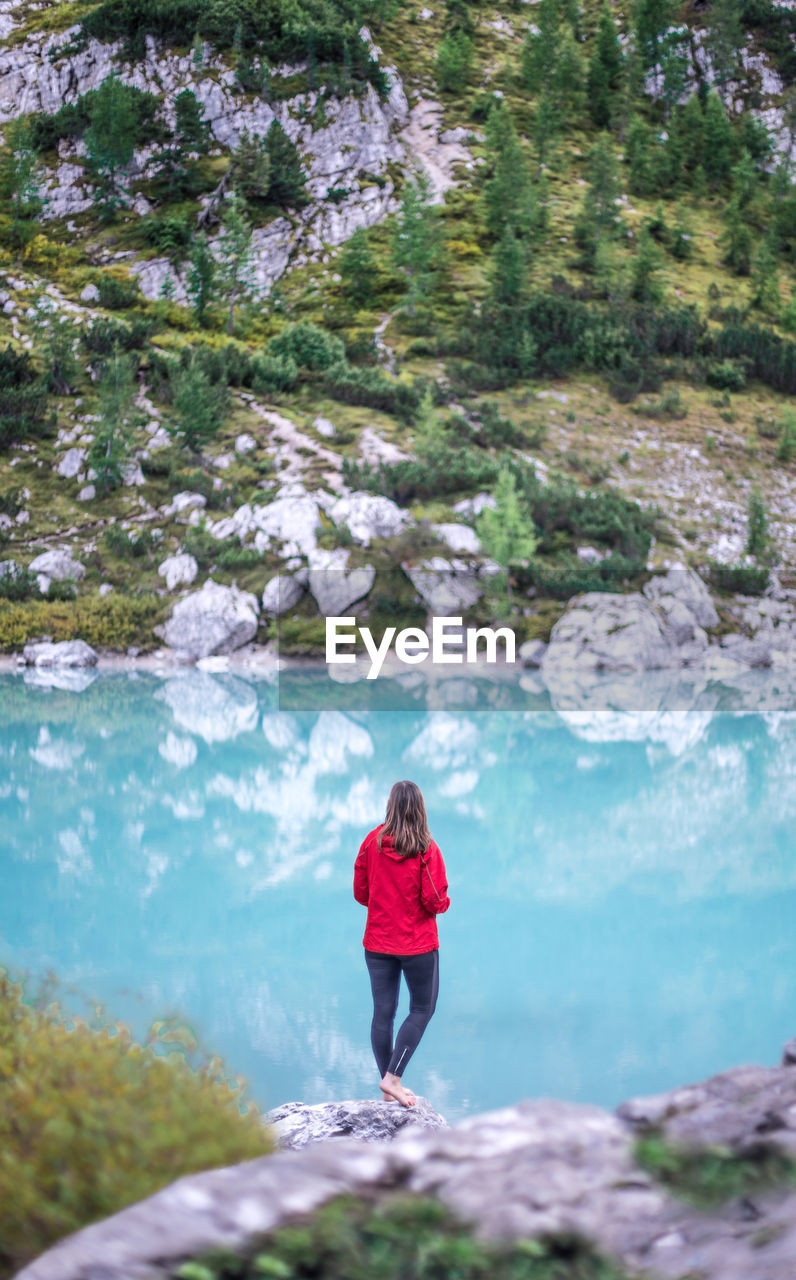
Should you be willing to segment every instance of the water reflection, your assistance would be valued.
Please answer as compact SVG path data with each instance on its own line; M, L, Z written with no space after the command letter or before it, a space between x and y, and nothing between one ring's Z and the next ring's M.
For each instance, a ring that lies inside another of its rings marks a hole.
M787 689L754 680L732 688L674 680L594 684L554 704L536 689L472 683L465 697L435 689L429 711L417 682L403 682L403 704L368 707L355 686L315 687L304 672L293 690L234 674L190 669L168 677L99 676L80 689L7 676L0 681L0 961L55 971L142 1028L154 1016L177 1009L252 1082L262 1103L377 1095L377 1080L369 1044L369 991L361 944L365 913L350 895L353 860L363 833L379 820L391 781L409 775L421 784L449 867L453 908L440 922L442 994L408 1081L451 1118L528 1096L550 1094L611 1104L632 1093L667 1087L744 1060L773 1061L794 1028L796 857L796 716Z

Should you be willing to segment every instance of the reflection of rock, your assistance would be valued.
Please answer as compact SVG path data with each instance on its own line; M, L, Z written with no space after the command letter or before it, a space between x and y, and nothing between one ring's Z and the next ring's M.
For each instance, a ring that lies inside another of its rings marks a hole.
M23 680L25 684L32 687L57 689L68 692L82 693L98 678L96 670L92 668L56 668L26 667L23 672Z
M268 1122L273 1126L279 1147L285 1149L299 1149L315 1142L336 1138L349 1137L372 1142L391 1141L406 1125L416 1125L423 1129L438 1129L447 1127L445 1121L422 1096L414 1107L394 1106L370 1099L320 1103L311 1105L301 1102L287 1102L267 1113Z
M442 557L433 557L416 565L401 565L418 593L431 612L440 616L453 615L472 608L483 593L483 588L476 579L474 572L466 563L458 560L448 560Z
M195 762L197 755L197 746L192 738L181 738L170 730L164 742L160 743L158 749L159 753L163 759L180 769L188 768Z
M191 659L232 652L255 638L258 624L258 603L256 597L233 586L227 587L208 579L202 588L177 602L169 619L154 631L170 646Z
M375 578L375 569L369 565L347 570L349 552L339 548L332 551L317 550L310 556L309 589L315 599L321 614L327 617L341 616L348 607L368 594Z
M547 683L553 708L576 737L593 742L624 741L648 741L665 745L672 755L679 755L699 741L707 731L719 696L715 689L709 688L704 673L694 670L686 672L660 671L637 673L601 673L560 670L552 673Z
M23 659L27 665L37 667L88 667L96 665L98 656L94 649L80 639L55 643L47 641L41 642L32 642L25 645L23 651Z
M36 747L29 748L29 753L32 759L42 767L59 771L72 770L76 761L85 751L83 744L60 739L52 740L49 729L45 726L40 726Z
M257 728L258 706L256 690L244 680L228 674L212 675L194 668L171 678L156 692L155 697L169 706L176 724L181 728L202 738L208 743L226 741Z
M374 753L373 741L367 730L340 712L331 710L320 713L310 734L308 749L310 762L321 771L344 773L351 767L348 757L371 758Z

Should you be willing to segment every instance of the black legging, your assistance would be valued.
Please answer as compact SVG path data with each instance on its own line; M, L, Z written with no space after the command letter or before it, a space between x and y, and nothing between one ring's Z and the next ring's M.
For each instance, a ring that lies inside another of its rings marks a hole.
M374 1009L371 1031L371 1041L378 1068L382 1077L387 1072L400 1076L408 1064L435 1009L439 983L439 949L415 955L395 955L365 950L365 957L371 981ZM398 1006L401 971L405 974L410 994L410 1006L408 1015L400 1027L393 1047L392 1038L394 1021Z

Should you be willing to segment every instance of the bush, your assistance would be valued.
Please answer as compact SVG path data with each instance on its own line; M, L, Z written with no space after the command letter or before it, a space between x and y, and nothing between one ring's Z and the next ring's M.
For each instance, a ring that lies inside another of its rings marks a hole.
M705 372L705 377L708 384L718 389L734 392L742 390L746 384L746 374L744 366L739 360L725 359L709 363Z
M97 319L84 329L82 336L83 343L87 350L98 355L110 355L116 348L124 352L139 350L145 347L152 333L153 327L151 322L141 319L135 320L131 325L114 320Z
M40 595L39 591L37 575L18 565L14 565L11 569L0 574L0 599L12 601L21 601Z
M150 648L154 646L153 626L160 621L165 609L164 603L156 596L126 596L114 594L105 598L85 595L80 598L56 601L50 598L15 601L0 600L0 652L12 652L20 650L26 642L47 635L55 641L82 639L96 648L125 649L132 644Z
M110 551L122 558L133 559L151 555L158 544L158 540L154 538L151 530L143 528L136 533L126 531L119 525L114 523L104 533L103 540Z
M200 1058L188 1038L190 1033L171 1020L154 1024L146 1046L134 1042L127 1028L118 1023L65 1016L46 988L35 1002L25 999L22 985L0 972L0 1075L3 1081L0 1110L0 1270L11 1274L64 1236L148 1196L183 1175L260 1156L274 1148L240 1083L225 1076L218 1058Z
M141 300L141 293L137 282L120 281L110 274L102 274L97 282L100 305L110 310L123 310L131 307Z
M436 62L436 72L437 82L441 91L455 93L464 89L472 70L474 51L472 41L463 30L449 31L444 37L439 47Z
M292 359L299 368L314 371L328 370L332 365L345 361L345 349L341 339L321 328L309 322L289 323L278 335L270 340L267 353L272 356Z
M467 447L453 449L447 444L441 442L423 452L423 458L403 460L393 463L381 463L376 466L343 459L343 477L351 486L389 497L403 505L418 499L454 494L490 487L496 480L500 468L483 450Z
M40 435L44 433L45 412L47 401L46 387L33 368L31 358L27 352L16 353L9 343L4 352L0 352L0 449L8 447L11 443L24 440L33 435Z
M80 136L90 127L98 95L101 91L101 87L96 90L91 90L79 97L75 103L65 105L52 115L38 114L32 116L33 145L36 150L48 150L54 148L60 139ZM140 146L159 140L162 130L156 118L160 100L153 94L118 81L116 88L119 94L123 95L129 105L133 124L132 146Z
M332 397L345 403L365 406L393 414L409 421L420 403L420 392L415 386L388 378L375 369L350 367L344 360L327 369L322 388Z
M728 565L710 561L707 568L707 580L716 590L728 594L738 594L758 596L763 594L769 582L769 570L766 566Z

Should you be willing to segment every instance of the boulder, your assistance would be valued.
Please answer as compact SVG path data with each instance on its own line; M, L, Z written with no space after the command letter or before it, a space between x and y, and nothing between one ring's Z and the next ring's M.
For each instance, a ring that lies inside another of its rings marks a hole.
M541 666L546 680L558 670L568 668L583 671L601 671L646 670L681 665L678 650L669 630L649 601L639 593L588 592L573 599L565 613L553 626L549 645Z
M74 668L95 666L98 660L97 652L84 641L78 639L69 641L57 642L44 641L27 643L23 649L23 660L27 666L40 667L69 667Z
M382 1100L352 1100L308 1105L302 1102L288 1102L268 1112L267 1120L273 1126L280 1149L300 1149L312 1143L337 1138L355 1138L361 1141L380 1142L390 1141L407 1126L418 1126L423 1129L435 1130L447 1127L447 1121L433 1109L425 1098L419 1097L415 1107L408 1108Z
M80 581L86 572L84 566L72 556L71 552L65 549L59 549L45 552L36 557L29 565L30 571L37 574L39 589L44 593L48 590L51 581Z
M752 639L736 633L729 633L721 637L720 644L721 651L734 662L753 668L770 667L773 663L773 657L774 649L771 638L764 633L759 633Z
M262 552L274 542L279 543L285 556L300 555L306 557L317 548L317 529L320 522L319 503L299 485L283 492L270 504L253 508L254 523L258 531L255 536L255 547Z
M256 441L252 435L248 433L241 433L236 438L234 447L235 453L244 455L256 450Z
M189 585L195 580L198 570L198 565L196 559L191 554L183 553L168 557L158 567L158 575L166 578L166 588L170 591L181 585Z
M80 294L81 301L88 303L99 301L99 292L96 285L89 283L83 289Z
M57 473L65 478L73 478L78 475L82 468L86 459L86 450L78 447L74 447L67 450L58 463L56 469Z
M463 499L453 505L453 511L468 518L477 518L485 508L497 509L497 501L489 492L480 492L472 498Z
M94 484L88 484L81 488L78 494L78 501L90 501L94 499L96 495L96 489Z
M333 438L336 434L336 427L330 420L322 416L318 416L313 421L312 426L318 433L327 438Z
M707 586L695 571L682 567L670 568L664 575L656 575L642 587L642 594L665 613L671 612L672 606L669 602L675 600L691 614L696 625L702 628L711 628L718 625L719 617Z
M355 492L337 499L331 507L328 514L337 525L343 524L347 526L355 542L367 547L373 538L391 538L413 523L410 513L403 510L394 502L388 498L363 492Z
M274 615L280 615L295 606L304 594L306 587L306 579L302 581L302 577L297 575L278 574L269 580L263 592L262 601L263 612Z
M481 543L476 533L470 526L458 523L438 523L431 526L434 533L456 553L470 555L478 555L481 550Z
M209 532L215 537L222 541L236 536L242 541L257 527L252 507L248 504L244 504L232 514L208 525Z
M0 561L0 578L14 578L18 576L21 570L17 562L12 559Z
M207 500L204 495L188 491L182 491L174 496L170 503L162 508L162 514L167 517L174 517L195 510L203 510L206 506Z
M483 587L476 577L474 572L466 563L456 560L448 560L442 557L433 557L416 565L402 564L402 568L424 602L432 613L439 616L456 615L473 607L483 593Z
M370 564L348 570L349 552L339 548L332 551L317 549L309 558L309 589L316 601L320 613L324 616L342 616L350 606L368 594L375 578L375 570Z
M257 632L259 611L257 599L253 594L241 591L237 586L228 587L217 583L211 577L201 589L177 601L169 619L160 627L155 628L155 632L168 645L190 659L198 659L214 654L230 653L251 641Z
M546 643L539 639L533 639L525 642L519 646L518 656L524 667L531 668L540 668L547 649Z

